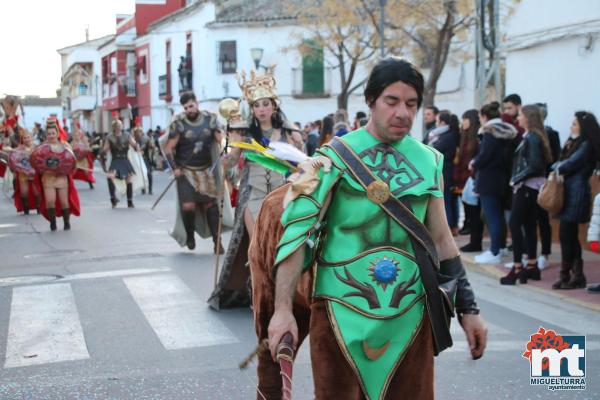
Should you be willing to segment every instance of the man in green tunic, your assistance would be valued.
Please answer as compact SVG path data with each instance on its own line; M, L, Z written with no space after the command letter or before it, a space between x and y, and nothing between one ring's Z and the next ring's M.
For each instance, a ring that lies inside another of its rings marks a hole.
M371 72L365 91L365 99L372 115L367 125L320 149L319 155L326 158L314 172L318 184L290 189L292 201L288 204L282 217L284 232L278 245L274 269L276 285L275 308L269 327L269 343L273 355L283 335L289 331L297 344L298 330L292 310L292 301L299 277L303 270L313 268L314 280L310 327L311 354L316 399L433 399L433 356L452 343L442 343L449 330L448 324L440 320L433 297L439 296L436 279L435 293L430 291L430 273L454 278L457 283L455 302L458 318L467 336L472 358L481 358L486 345L487 331L460 260L458 249L446 222L443 198L442 155L408 135L422 101L423 78L420 72L407 61L392 57L380 61ZM386 209L390 198L400 201L426 233L420 237L397 215ZM425 237L429 239L432 263L425 263L418 243L426 242ZM358 173L359 163L372 181L368 186ZM351 163L348 153L355 155L359 162Z

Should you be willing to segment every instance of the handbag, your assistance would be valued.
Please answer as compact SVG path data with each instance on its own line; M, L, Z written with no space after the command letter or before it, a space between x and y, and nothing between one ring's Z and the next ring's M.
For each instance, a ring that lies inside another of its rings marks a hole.
M473 206L478 206L478 196L476 192L475 194L474 187L474 179L471 177L469 177L466 182L461 196L462 201L466 204Z
M426 227L412 212L409 201L405 198L400 200L390 194L386 201L377 204L407 232L416 257L416 262L419 268L422 282L426 293L426 306L432 329L434 342L434 352L435 356L453 344L450 332L450 322L454 314L454 304L457 288L457 279L440 273L438 257L433 240ZM328 145L344 162L349 168L348 172L367 190L369 185L378 181L367 168L354 151L345 144L339 138L334 138Z
M556 170L550 173L546 182L541 188L537 198L537 202L542 208L546 210L552 215L559 213L562 210L564 202L564 178L559 172L559 167Z

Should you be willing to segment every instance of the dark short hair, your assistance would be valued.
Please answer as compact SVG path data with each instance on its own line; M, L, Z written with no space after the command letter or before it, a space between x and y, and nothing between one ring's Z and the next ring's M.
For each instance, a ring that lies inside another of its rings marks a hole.
M489 120L500 117L500 105L496 100L492 102L484 105L480 110L480 114L488 118Z
M433 111L434 115L438 115L440 112L440 111L436 106L432 105L431 106L427 106L425 107L426 111L428 109Z
M180 104L183 105L189 102L190 101L197 101L195 94L191 91L184 91L180 96Z
M509 102L516 105L521 105L522 103L521 97L517 94L513 94L515 93L507 95L503 100L503 103L505 103Z
M539 109L543 119L544 121L547 117L548 109L547 103L543 103L539 102L541 103L535 103L535 107L536 105Z
M359 119L366 118L366 113L362 111L358 111L355 118L361 120Z
M401 58L392 56L381 60L375 65L369 76L364 92L365 101L370 106L376 101L384 90L393 83L400 81L414 88L417 93L418 99L418 107L422 105L424 86L424 79L422 74L413 64L406 60Z

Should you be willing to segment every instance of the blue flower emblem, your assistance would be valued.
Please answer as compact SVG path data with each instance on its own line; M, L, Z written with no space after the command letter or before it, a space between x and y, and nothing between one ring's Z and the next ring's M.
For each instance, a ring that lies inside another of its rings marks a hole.
M370 275L373 279L373 281L379 285L385 290L388 285L393 283L397 280L399 270L398 263L394 260L387 257L383 257L382 259L377 259L373 261L371 266L368 268L371 272Z

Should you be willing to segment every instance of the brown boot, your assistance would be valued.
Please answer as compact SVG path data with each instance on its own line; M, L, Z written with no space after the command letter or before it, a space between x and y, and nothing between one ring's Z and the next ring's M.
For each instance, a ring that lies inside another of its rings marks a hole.
M48 216L50 223L50 230L52 231L56 231L57 227L56 222L56 212L55 208L48 208L47 211Z
M552 289L562 289L564 284L568 283L571 277L570 272L573 266L573 262L562 261L561 266L561 268L559 278L552 286Z
M574 261L572 269L573 272L571 276L569 281L561 286L562 289L570 289L585 288L587 284L586 278L583 272L583 259L578 259Z
M64 208L63 207L62 212L64 223L64 230L69 230L71 229L70 222L70 209L68 208Z

